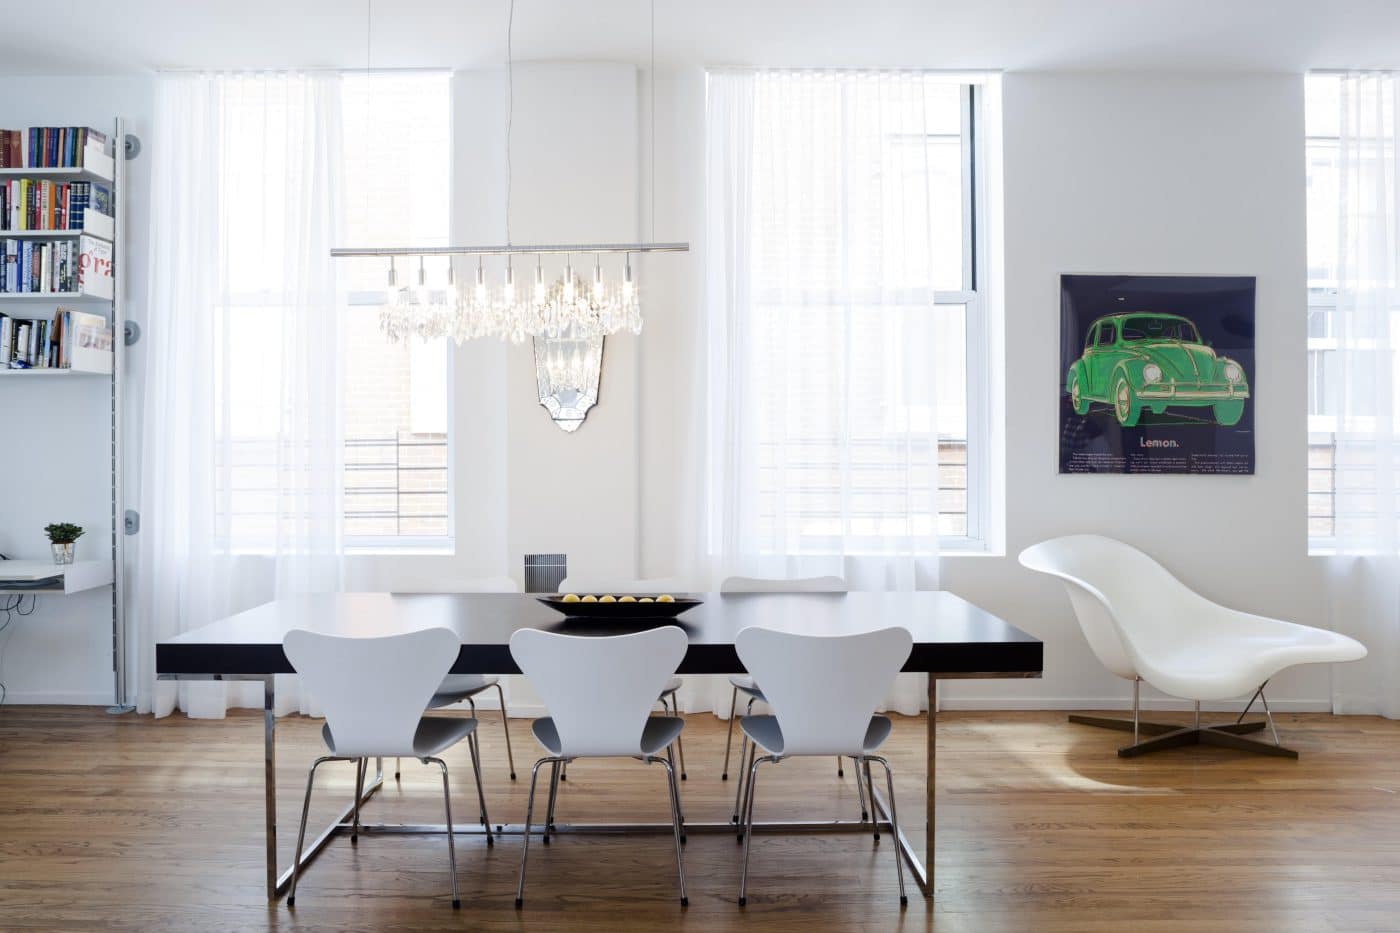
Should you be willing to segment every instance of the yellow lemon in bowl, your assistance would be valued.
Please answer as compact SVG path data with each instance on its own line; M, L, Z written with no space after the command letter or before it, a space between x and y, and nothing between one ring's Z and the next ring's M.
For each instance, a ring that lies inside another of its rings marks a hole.
M581 601L579 595L574 593L567 593L562 598L562 602L567 603L577 603Z
M656 597L656 602L663 603L675 603L675 598L669 594L662 594Z
M581 597L580 602L585 603L595 603L599 601L597 597L591 594L589 595L585 595Z
M617 601L615 596L610 595L604 595L598 598L598 603L614 603Z
M635 596L625 595L618 598L618 603L634 603L638 601Z

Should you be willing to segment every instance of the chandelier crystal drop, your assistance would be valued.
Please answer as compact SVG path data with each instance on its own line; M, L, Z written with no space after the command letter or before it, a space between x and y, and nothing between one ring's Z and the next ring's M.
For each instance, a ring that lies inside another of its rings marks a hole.
M639 335L643 324L637 282L628 256L625 260L620 282L609 278L598 255L587 281L567 260L563 274L550 283L545 277L542 261L537 261L531 288L516 288L513 257L507 256L504 276L499 287L493 287L481 258L469 285L456 285L450 259L444 284L430 283L421 256L414 284L401 287L395 261L390 259L389 298L380 315L381 332L392 342L401 342L412 337L428 340L449 337L459 344L470 339L492 337L518 344L530 338L559 339L564 333L586 340L627 331Z

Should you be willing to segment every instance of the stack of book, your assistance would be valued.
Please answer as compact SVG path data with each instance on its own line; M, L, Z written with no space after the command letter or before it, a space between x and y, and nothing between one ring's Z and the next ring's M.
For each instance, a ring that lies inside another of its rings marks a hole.
M113 206L111 189L104 185L87 182L63 182L26 178L12 178L0 184L0 231L29 231L33 230L86 232L111 239L113 226Z
M0 130L0 168L30 168L53 167L92 168L110 176L110 157L107 134L87 127L31 127L26 130Z
M0 367L15 369L68 369L102 373L111 373L113 338L112 329L103 316L58 308L51 319L13 318L0 313Z
M113 294L112 244L94 236L82 235L76 240L63 241L15 239L4 240L0 252L0 294L78 293L103 298L111 298Z

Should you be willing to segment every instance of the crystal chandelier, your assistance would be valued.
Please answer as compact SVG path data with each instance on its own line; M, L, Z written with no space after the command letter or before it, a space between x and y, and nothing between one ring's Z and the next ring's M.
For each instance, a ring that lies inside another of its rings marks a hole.
M396 253L389 253L389 299L381 311L380 324L385 337L396 343L414 337L426 340L450 338L459 344L468 339L493 337L519 344L530 338L558 339L566 333L585 340L628 331L637 335L643 329L639 293L631 259L633 252L686 249L686 244L626 244L593 247L593 267L587 280L574 269L571 247L538 247L500 248L506 257L505 273L498 288L490 285L482 257L497 251L474 250L479 260L471 284L458 284L452 257L471 248L437 250L447 256L444 281L428 283L424 253L413 253L419 261L414 282L402 284ZM516 288L513 259L518 253L536 253L533 288ZM542 256L547 252L568 254L562 275L550 281L545 276ZM604 273L603 254L622 252L620 275L615 281ZM381 251L336 250L334 255L382 255Z
M458 343L489 336L520 344L528 338L539 340L575 339L589 341L625 331L638 335L643 327L639 291L632 264L634 254L688 251L688 243L641 242L519 246L510 243L511 129L513 118L513 0L507 27L507 71L510 90L506 126L506 244L498 246L346 248L331 249L331 257L388 257L389 297L380 314L381 331L393 343L416 337L425 340L452 339ZM652 0L651 46L652 232L655 228L655 12ZM516 287L515 261L535 258L532 288ZM458 257L476 257L475 277L459 284L454 264ZM484 262L486 256L505 257L504 274L497 285L489 279ZM436 256L447 258L443 279L428 282L425 261ZM543 262L546 255L564 256L564 268L561 275L546 277ZM399 259L418 262L412 282L403 282L397 264ZM592 256L591 275L576 274L573 263L575 255Z

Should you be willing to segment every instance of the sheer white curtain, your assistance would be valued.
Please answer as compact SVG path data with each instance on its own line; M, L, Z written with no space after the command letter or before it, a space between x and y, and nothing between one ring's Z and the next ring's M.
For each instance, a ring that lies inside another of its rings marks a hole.
M139 537L134 616L138 710L165 716L178 706L193 716L222 716L228 705L261 705L261 685L157 682L154 671L154 642L276 597L341 588L342 461L339 318L330 249L339 239L340 78L334 74L166 75L160 79L152 158L150 297L146 329L149 341L142 427L141 533ZM292 677L277 685L279 712L308 711Z
M937 589L939 450L936 348L943 325L934 303L936 252L933 222L926 76L914 72L719 72L710 76L707 108L707 335L706 549L713 574L770 577L841 575L853 590ZM925 705L925 678L905 674L889 704L905 713Z
M1336 348L1327 364L1336 394L1335 473L1336 556L1329 559L1329 592L1333 626L1367 644L1370 655L1334 680L1334 708L1342 713L1376 713L1400 718L1400 500L1397 433L1397 353L1400 349L1400 161L1396 153L1400 98L1394 73L1358 73L1343 76L1340 83L1338 290L1333 326Z

